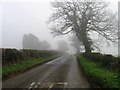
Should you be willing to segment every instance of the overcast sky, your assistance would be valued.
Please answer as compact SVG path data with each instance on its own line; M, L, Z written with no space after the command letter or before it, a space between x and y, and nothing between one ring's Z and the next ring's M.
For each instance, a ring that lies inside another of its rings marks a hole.
M46 23L46 22L52 13L50 4L49 2L54 0L1 0L0 9L0 47L9 48L22 48L22 38L24 34L32 33L33 34L37 36L41 40L45 40L49 41L50 44L52 44L52 48L56 48L57 47L56 45L58 40L63 40L68 41L68 35L54 38L51 34L47 24ZM107 49L103 48L103 52L109 52L115 54L117 53L117 47L115 50L115 47L114 47ZM118 10L117 9L117 1L119 0L113 0L110 6L110 8L114 11ZM106 1L110 1L112 0L108 0Z

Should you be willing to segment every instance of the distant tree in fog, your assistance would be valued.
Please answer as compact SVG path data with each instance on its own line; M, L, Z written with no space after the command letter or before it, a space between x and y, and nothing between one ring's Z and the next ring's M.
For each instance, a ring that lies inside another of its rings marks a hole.
M69 49L68 44L64 41L62 40L58 42L58 50L63 52L67 52Z
M40 46L41 50L44 49L42 50L47 50L51 48L51 46L48 41L45 40L40 42Z
M39 50L40 46L40 42L38 38L39 37L34 36L36 35L30 34L26 35L26 33L23 37L23 49L38 49Z
M45 41L47 40L41 41L40 41L38 37L32 34L27 34L29 35L25 34L24 34L22 43L23 47L23 49L27 49L40 50L46 50L50 49L51 45L50 46L49 42Z
M82 42L80 41L79 40L76 36L73 35L69 38L71 42L71 46L75 47L74 48L78 53L84 50L84 46Z

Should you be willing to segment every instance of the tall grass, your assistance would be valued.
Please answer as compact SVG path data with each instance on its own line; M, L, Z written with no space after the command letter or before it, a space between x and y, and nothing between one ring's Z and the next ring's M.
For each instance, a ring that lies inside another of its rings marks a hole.
M82 67L87 75L100 85L101 87L106 88L120 88L120 79L118 75L119 74L105 69L99 65L95 63L94 62L87 59L81 56L79 57L78 58L79 62Z

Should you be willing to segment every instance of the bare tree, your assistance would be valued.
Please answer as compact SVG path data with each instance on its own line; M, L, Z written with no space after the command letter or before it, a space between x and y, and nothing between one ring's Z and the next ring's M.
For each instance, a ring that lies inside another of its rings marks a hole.
M87 0L85 2L81 2L74 0L71 1L69 0L69 3L67 0L63 2L56 1L51 3L54 11L52 16L50 18L48 22L51 28L52 32L55 36L59 35L63 35L67 34L71 32L74 32L77 37L78 37L79 41L82 41L84 46L85 46L85 52L87 53L91 53L92 47L94 43L92 41L90 32L96 32L102 37L106 39L106 41L110 41L115 42L117 39L117 32L118 34L117 26L117 22L116 15L110 11L109 12L108 8L107 8L109 4L104 2L87 2Z

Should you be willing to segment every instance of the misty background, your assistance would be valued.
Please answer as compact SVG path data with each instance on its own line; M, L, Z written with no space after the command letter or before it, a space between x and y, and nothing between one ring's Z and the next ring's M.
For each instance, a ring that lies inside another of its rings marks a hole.
M23 48L22 43L23 38L24 34L28 34L30 33L38 37L39 39L39 40L43 41L45 40L50 43L51 47L51 49L56 49L60 46L57 45L59 44L58 41L66 41L68 46L69 46L69 52L73 53L73 49L70 43L72 42L69 39L71 35L70 34L62 36L53 37L50 32L51 32L48 27L47 21L51 15L52 13L52 9L50 3L50 2L54 0L50 0L41 1L37 0L17 0L19 1L13 0L4 0L6 1L1 1L0 8L0 48L14 48L21 49ZM102 45L105 47L101 47L101 52L104 53L110 53L116 56L118 54L118 50L117 46L112 45L109 47L105 46L107 45ZM108 0L106 0L111 2L110 7L110 8L113 12L117 12L118 6L118 0L112 0L114 1ZM95 37L94 34L93 37Z

